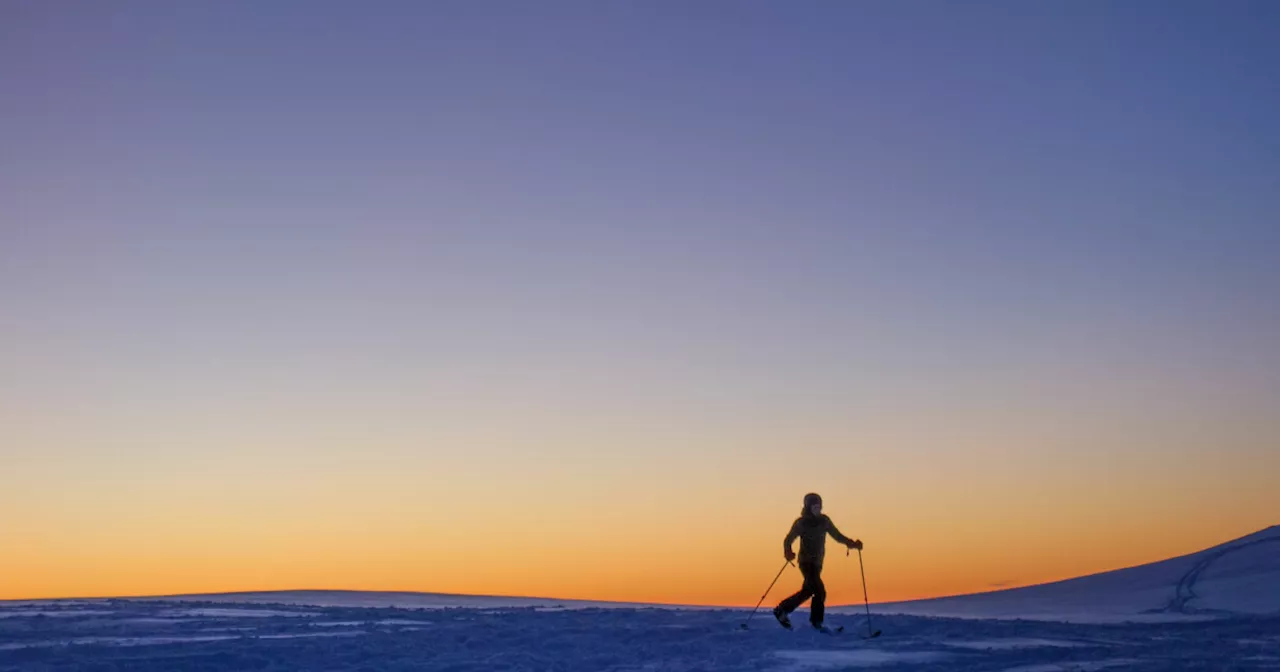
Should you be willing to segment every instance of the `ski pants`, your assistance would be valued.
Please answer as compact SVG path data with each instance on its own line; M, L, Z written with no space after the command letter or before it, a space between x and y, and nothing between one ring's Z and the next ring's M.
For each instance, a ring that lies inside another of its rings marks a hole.
M798 566L804 578L804 582L802 588L779 604L779 609L788 614L792 612L807 600L812 599L810 621L815 626L823 624L824 616L826 592L821 577L822 566L820 562L801 562Z

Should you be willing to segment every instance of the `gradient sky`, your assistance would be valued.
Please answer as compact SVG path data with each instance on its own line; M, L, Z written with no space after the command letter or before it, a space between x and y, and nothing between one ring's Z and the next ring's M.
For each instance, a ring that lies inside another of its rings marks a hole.
M0 599L307 588L411 590L751 605L781 562L780 542L808 490L820 491L841 530L864 540L872 600L904 599L1040 582L1187 553L1280 522L1280 3L1268 2L452 2L10 2L0 6ZM859 601L858 567L835 548L826 573L833 602Z

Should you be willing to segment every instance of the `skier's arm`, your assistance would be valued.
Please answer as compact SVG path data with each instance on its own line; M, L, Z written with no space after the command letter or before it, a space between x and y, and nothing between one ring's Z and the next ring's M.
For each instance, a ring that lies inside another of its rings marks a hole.
M850 539L841 533L831 520L828 517L828 533L837 541L851 548L855 547L860 549L862 545L860 541Z
M792 545L796 538L800 537L800 522L798 519L792 526L784 540L784 556L789 561L794 559L795 555L792 549Z

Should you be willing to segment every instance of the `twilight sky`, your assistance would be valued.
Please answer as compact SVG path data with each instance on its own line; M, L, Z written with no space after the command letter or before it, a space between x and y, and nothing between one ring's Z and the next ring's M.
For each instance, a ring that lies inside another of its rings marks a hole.
M873 599L902 599L1038 582L1188 553L1280 521L1280 40L1280 5L1269 2L493 2L12 2L0 3L0 540L0 598L311 588L413 590L750 605L781 562L780 542L808 490L820 491L841 530L864 540ZM826 578L834 603L858 600L857 567L833 551Z

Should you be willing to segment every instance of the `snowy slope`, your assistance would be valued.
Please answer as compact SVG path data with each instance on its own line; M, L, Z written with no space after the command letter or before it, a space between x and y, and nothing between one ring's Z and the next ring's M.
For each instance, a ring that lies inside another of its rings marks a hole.
M1022 618L1084 622L1186 620L1227 615L1259 615L1280 613L1280 526L1273 526L1256 533L1199 552L1159 562L1047 584L986 593L898 603L875 605L875 610L886 613L973 618Z

